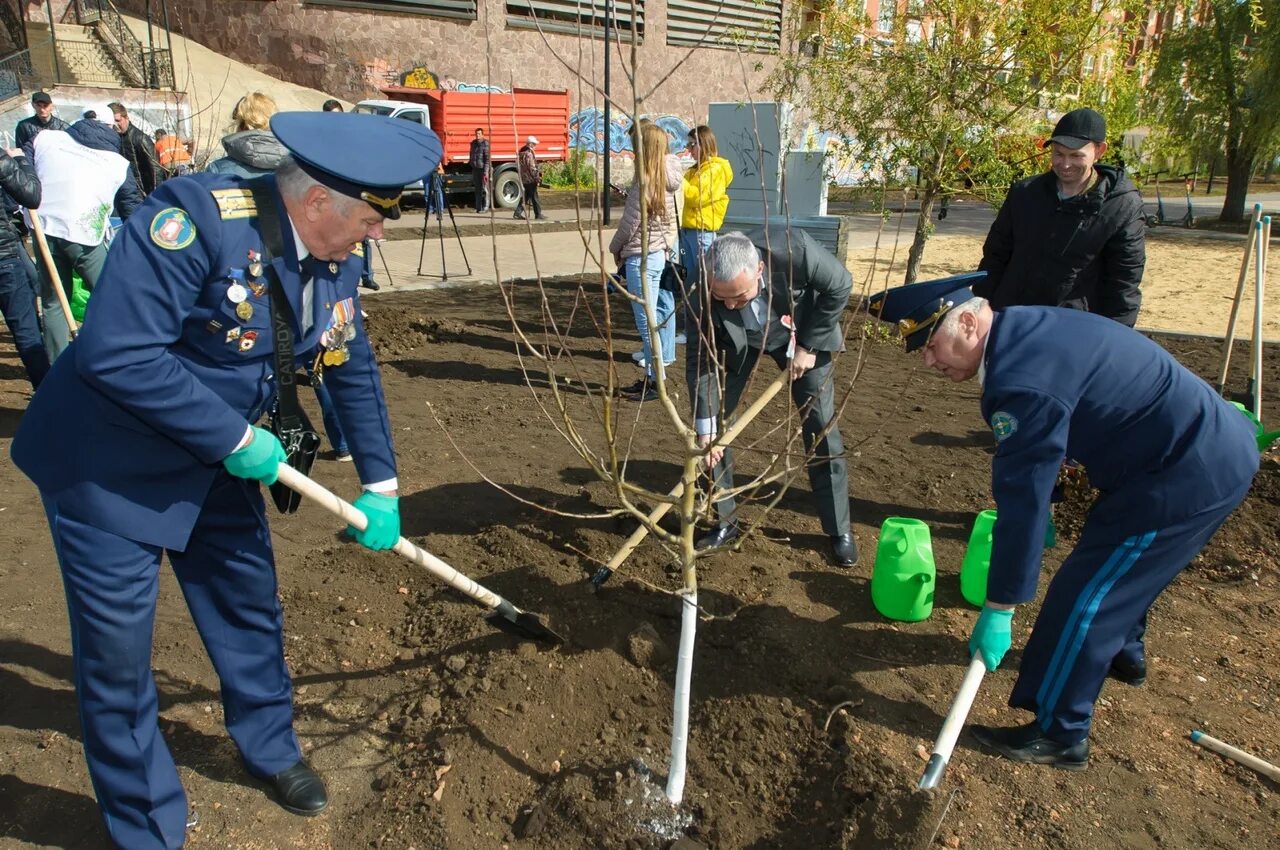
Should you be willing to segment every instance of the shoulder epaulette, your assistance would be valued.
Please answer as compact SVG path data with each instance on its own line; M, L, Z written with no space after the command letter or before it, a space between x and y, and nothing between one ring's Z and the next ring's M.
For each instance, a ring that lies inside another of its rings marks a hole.
M212 195L219 208L222 220L249 218L258 216L256 202L250 190L241 188L226 188L211 190Z

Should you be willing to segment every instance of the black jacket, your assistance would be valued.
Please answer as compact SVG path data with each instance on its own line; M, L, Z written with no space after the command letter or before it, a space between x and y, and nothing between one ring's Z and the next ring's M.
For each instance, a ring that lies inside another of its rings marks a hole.
M839 260L802 230L772 226L747 232L765 265L763 284L767 285L769 315L756 340L745 328L742 312L750 307L730 310L720 301L709 297L707 286L689 298L691 322L687 330L686 377L694 400L695 418L710 418L719 410L720 392L716 366L710 359L705 340L713 340L718 363L731 371L742 371L755 350L774 352L789 346L792 331L781 319L786 315L794 327L797 344L812 352L835 352L841 350L844 342L841 321L852 290L852 276Z
M154 156L154 142L147 134L131 123L125 134L120 134L120 152L130 162L140 190L144 196L150 195L156 187L156 164Z
M26 156L12 157L6 152L0 149L0 188L19 205L31 209L37 209L41 200L41 187L31 162ZM23 250L21 239L9 217L0 217L0 259L10 259L17 256L17 252Z
M18 122L15 129L15 147L22 148L31 143L42 130L66 130L68 125L56 116L50 116L48 123L41 123L36 116L31 116Z
M1057 196L1057 178L1052 171L1013 184L987 236L979 269L987 272L987 278L973 287L975 294L987 298L996 311L1012 305L1063 306L1097 313L1131 327L1136 323L1141 301L1140 285L1145 263L1143 202L1137 189L1120 168L1096 164L1099 180L1086 194L1061 201Z

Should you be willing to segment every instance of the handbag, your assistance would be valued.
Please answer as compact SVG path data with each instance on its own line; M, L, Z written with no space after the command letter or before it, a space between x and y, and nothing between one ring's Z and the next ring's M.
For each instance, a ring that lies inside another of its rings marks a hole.
M286 464L304 475L308 475L321 445L320 438L298 401L297 384L310 381L305 374L300 376L296 367L293 341L294 315L271 259L281 255L283 242L276 202L262 178L248 181L257 206L264 246L263 268L268 278L270 314L273 344L274 371L277 385L276 401L269 414L269 429L279 440L286 454ZM301 502L301 495L278 481L268 487L277 510L286 514L296 512Z
M670 260L665 262L660 281L660 289L680 295L684 294L683 268Z

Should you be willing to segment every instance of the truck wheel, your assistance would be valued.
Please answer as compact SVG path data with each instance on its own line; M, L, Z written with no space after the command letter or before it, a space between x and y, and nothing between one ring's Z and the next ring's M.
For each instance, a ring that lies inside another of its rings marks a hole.
M494 202L498 206L505 209L514 209L519 204L522 189L517 170L511 169L500 173L495 177L493 185Z

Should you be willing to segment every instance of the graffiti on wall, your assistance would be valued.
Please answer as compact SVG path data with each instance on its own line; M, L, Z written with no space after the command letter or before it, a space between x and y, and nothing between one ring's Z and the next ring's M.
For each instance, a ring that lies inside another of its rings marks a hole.
M868 180L879 180L884 175L878 165L858 159L855 154L854 140L849 137L826 131L820 131L811 126L805 134L805 148L826 153L825 166L829 182L841 186L853 186Z
M474 92L506 93L501 87L480 83L460 82L450 77L441 79L437 73L428 69L425 65L419 64L403 71L394 78L395 82L404 87L428 90Z
M590 154L602 155L607 147L610 155L629 157L634 155L630 131L632 122L628 116L623 115L613 119L606 128L602 109L592 106L572 114L569 120L569 147L580 149ZM681 154L686 148L686 140L692 128L690 124L678 116L668 114L657 116L646 116L667 133L670 154Z

